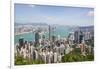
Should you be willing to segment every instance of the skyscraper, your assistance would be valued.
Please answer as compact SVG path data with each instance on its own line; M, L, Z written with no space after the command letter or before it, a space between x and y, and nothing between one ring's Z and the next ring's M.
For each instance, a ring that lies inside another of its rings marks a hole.
M19 40L19 44L20 48L24 45L24 38L20 38Z
M83 34L80 30L79 41L79 43L82 43L83 38Z
M75 43L78 43L79 41L79 32L77 31L74 32L74 37Z
M49 41L51 37L51 28L49 24Z
M39 42L39 32L36 32L35 35L35 40L36 46Z

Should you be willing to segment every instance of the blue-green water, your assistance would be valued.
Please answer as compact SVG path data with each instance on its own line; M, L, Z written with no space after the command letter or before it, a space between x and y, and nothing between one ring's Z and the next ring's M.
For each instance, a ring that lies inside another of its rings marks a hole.
M26 34L15 35L14 38L14 43L18 43L19 39L22 37L25 39L23 40L32 41L34 40L34 34L32 33L24 33Z
M61 36L59 37L67 37L70 31L71 33L71 31L68 27L64 26L60 26L55 28L57 29L53 32L52 32L51 36L52 34L59 35ZM14 38L14 43L18 43L18 42L21 37L25 38L23 39L29 41L34 41L34 37L35 37L33 33L24 33L26 34L15 35ZM46 35L46 38L48 38L48 33L44 34Z

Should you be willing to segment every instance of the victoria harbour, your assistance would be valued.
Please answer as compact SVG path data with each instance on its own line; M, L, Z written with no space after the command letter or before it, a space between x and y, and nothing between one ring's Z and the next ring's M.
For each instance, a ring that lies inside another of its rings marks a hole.
M68 34L72 31L74 30L70 29L69 30L70 26L68 29L67 25L66 27L64 26L60 26L59 28L58 26L54 33L56 36L59 35L63 38L66 37L68 37ZM28 33L16 35L13 37L15 37L15 41L14 39L15 43L18 43L18 40L22 37L24 37L24 39L30 41L34 41L35 40L35 36L33 32L28 32ZM45 32L47 39L49 36L48 31L46 34Z

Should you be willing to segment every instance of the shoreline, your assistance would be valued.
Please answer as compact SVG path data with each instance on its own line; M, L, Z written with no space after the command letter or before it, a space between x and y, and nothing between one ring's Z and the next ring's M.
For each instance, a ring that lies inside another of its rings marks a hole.
M15 37L17 35L27 34L28 33L33 33L33 31L28 31L30 32L26 32L18 33L14 33Z

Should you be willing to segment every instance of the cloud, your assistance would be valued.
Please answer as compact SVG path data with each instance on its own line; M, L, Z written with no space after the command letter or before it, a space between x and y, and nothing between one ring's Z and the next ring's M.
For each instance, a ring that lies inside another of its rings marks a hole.
M89 11L87 15L88 16L94 16L94 11Z
M54 20L56 18L52 17L49 16L45 18L48 20Z
M35 6L36 5L31 5L33 4L27 6L34 8Z

